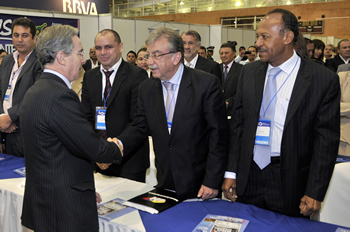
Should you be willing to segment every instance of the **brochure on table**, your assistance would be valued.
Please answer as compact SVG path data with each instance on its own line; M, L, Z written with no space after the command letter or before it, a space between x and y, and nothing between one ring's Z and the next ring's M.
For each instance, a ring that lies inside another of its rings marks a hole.
M195 228L192 232L209 232L213 231L228 232L243 232L247 226L249 222L248 220L237 218L226 216L207 214L204 218Z

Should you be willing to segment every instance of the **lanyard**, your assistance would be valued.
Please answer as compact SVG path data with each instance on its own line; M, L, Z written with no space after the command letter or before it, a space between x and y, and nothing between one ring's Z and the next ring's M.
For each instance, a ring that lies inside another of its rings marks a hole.
M262 104L263 116L265 119L265 115L269 107L275 98L277 94L281 89L288 79L293 72L296 66L300 59L300 57L298 57L298 59L294 66L292 70L283 83L276 92L270 101L266 109L264 109L264 105L263 102L265 101L262 101Z

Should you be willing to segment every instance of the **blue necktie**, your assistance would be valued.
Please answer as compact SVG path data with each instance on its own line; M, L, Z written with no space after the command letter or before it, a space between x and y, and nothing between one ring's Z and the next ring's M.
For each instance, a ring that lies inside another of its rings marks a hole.
M283 70L277 67L273 68L269 71L268 79L266 83L265 90L263 94L263 98L262 105L260 111L260 119L267 119L271 120L270 137L270 146L262 145L255 145L254 154L254 160L261 170L265 168L271 161L271 150L272 132L272 128L275 111L276 98L275 96L277 91L276 82L276 78L278 74ZM263 114L265 110L265 115Z
M224 67L224 81L225 81L227 77L227 73L228 67L226 64Z

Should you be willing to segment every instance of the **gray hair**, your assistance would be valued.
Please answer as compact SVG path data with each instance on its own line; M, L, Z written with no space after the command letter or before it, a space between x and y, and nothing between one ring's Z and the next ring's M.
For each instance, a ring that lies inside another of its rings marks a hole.
M47 28L39 35L38 40L36 44L36 49L37 53L40 63L44 66L49 63L54 63L57 53L61 51L66 54L70 55L73 49L73 44L72 37L78 36L79 30L69 25L55 25Z
M187 30L183 32L182 31L181 38L183 35L192 36L196 39L196 44L198 45L201 41L201 37L199 33L197 31L193 30Z
M168 40L168 44L169 52L175 52L173 53L180 52L181 54L181 62L183 62L184 58L184 48L183 41L180 35L174 30L167 28L162 27L164 28L158 28L153 30L145 42L145 45L148 46L152 44L162 38L166 38Z

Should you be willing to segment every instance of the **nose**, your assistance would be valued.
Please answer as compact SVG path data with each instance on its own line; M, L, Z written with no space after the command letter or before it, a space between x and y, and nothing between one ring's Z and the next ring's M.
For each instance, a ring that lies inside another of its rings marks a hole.
M154 64L154 60L152 56L149 56L147 60L147 64L150 65Z
M255 44L256 47L260 47L262 43L261 44L261 40L258 36L256 43Z

